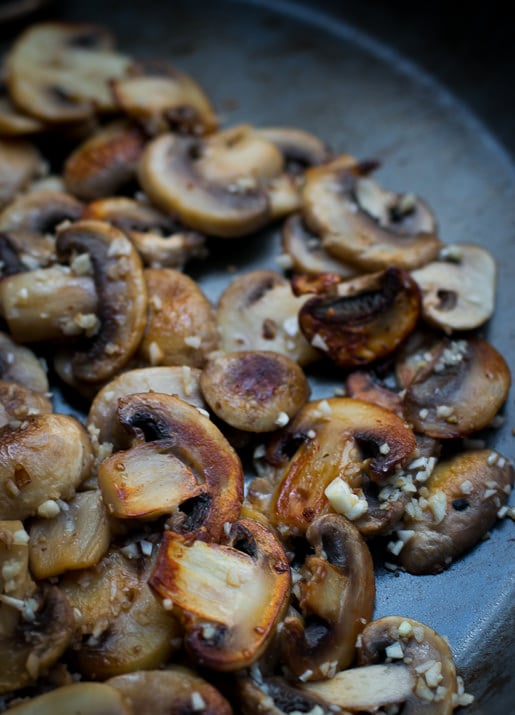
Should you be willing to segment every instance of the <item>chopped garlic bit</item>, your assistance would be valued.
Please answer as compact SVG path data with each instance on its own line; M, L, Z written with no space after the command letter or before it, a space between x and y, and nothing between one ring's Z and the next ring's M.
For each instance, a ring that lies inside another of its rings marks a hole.
M342 514L351 520L356 520L368 511L368 502L364 496L355 494L347 483L338 476L326 488L324 492L334 510L338 513Z
M321 335L317 333L312 339L311 341L311 345L315 348L319 349L325 352L328 352L329 348L329 347L324 339Z
M59 505L56 500L48 499L42 503L38 506L37 511L38 516L49 519L53 518L59 514L61 510Z
M283 411L281 411L278 415L275 421L275 424L280 427L283 427L288 424L288 423L290 419L287 413Z
M402 659L404 656L404 652L402 646L400 642L397 641L386 647L385 652L387 658L396 659Z
M200 348L202 342L202 338L200 336L196 335L191 335L193 336L186 336L184 339L184 343L190 347L196 349Z
M194 690L191 695L191 707L193 711L198 712L204 710L206 706L206 704L200 693Z

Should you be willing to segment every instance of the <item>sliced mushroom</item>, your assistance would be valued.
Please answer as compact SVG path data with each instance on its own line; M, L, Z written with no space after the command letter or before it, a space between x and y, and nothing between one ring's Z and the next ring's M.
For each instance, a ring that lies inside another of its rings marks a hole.
M314 520L307 529L305 538L314 553L308 554L298 572L300 579L296 581L293 591L301 615L288 615L283 621L279 636L282 660L289 672L302 681L327 679L354 661L356 640L365 623L372 618L375 596L375 579L372 558L368 547L358 530L348 519L336 514L327 514Z
M299 312L299 324L302 331L313 347L318 347L337 365L343 367L367 364L392 353L405 338L415 329L420 313L420 294L416 284L409 274L395 267L391 267L380 273L363 276L339 284L324 294L312 297L304 303Z
M16 427L20 426L22 422L31 416L39 414L50 414L53 410L52 403L49 397L39 392L34 391L16 383L0 380L0 428L6 425L12 427Z
M319 357L318 351L311 347L300 331L298 323L298 312L308 297L294 295L290 283L277 272L265 270L255 270L239 276L232 281L223 292L219 300L217 314L222 349L227 352L254 350L265 350L278 352L304 365L315 360Z
M431 628L414 620L400 616L387 616L374 621L366 626L362 633L358 650L358 665L363 666L384 662L387 658L398 662L400 668L408 666L415 679L414 688L403 704L402 713L409 715L450 715L456 706L455 700L458 689L455 666L449 644Z
M40 171L42 166L42 156L34 145L23 139L16 140L12 139L0 139L0 208L8 204L20 191L24 190Z
M111 443L118 449L128 448L131 439L116 419L116 412L118 404L118 398L125 397L135 393L154 392L172 394L198 408L204 408L205 404L199 387L200 370L186 366L169 366L129 370L108 383L97 393L90 407L88 415L88 430L93 437L96 444Z
M374 512L369 520L367 495L364 490L370 481L379 482L409 459L415 447L415 437L405 423L390 411L378 406L350 398L337 398L309 402L267 448L267 460L275 469L276 487L270 505L272 523L283 525L294 531L304 532L312 521L328 511L337 511L353 521L364 534L379 529L378 514ZM392 527L392 520L400 519L401 511L384 507L381 528Z
M207 134L217 129L218 121L210 101L200 86L191 76L176 68L164 63L149 63L132 68L132 76L114 80L110 85L117 103L124 113L141 123L150 135L168 131L198 135Z
M33 596L35 589L35 585L29 572L28 558L29 534L26 532L22 520L0 520L0 631L2 635L2 640L11 637L18 627L20 616L20 612L9 604L9 599L16 599L20 601ZM7 596L6 600L2 602L2 596Z
M241 351L233 353L226 353L212 359L203 370L200 379L200 387L207 402L215 414L231 426L245 431L256 432L266 432L273 431L283 426L291 420L309 397L310 388L304 373L296 362L278 353L270 351Z
M342 155L330 163L307 170L302 195L303 216L309 228L322 238L322 247L340 260L350 263L363 271L381 271L392 265L408 270L420 267L436 258L441 247L441 243L436 234L435 220L430 210L422 200L410 194L397 194L384 190L366 176L370 168L368 164L363 165L348 155Z
M81 571L68 572L62 578L61 587L77 615L77 626L82 639L73 656L77 670L86 678L105 680L110 677L134 671L161 668L179 648L181 641L181 629L176 618L161 603L147 583L154 564L157 550L149 540L141 540L127 543L121 550L112 548L95 567Z
M7 90L0 77L0 136L7 137L20 137L37 133L43 131L46 127L45 123L31 117L18 109L11 99ZM2 69L0 69L0 75L4 74Z
M39 393L47 393L49 389L48 377L45 369L42 363L31 350L14 342L10 336L5 333L0 332L0 376L3 381L18 383L24 387Z
M267 647L286 608L290 587L290 571L288 561L280 543L272 533L260 524L251 520L243 519L231 524L226 537L221 544L198 541L192 542L180 535L170 531L164 533L158 561L149 582L164 599L170 599L178 611L185 628L185 647L197 664L221 671L236 670L246 667L258 659Z
M294 185L283 174L283 155L273 144L258 136L251 126L241 125L212 135L204 139L165 134L150 142L143 155L139 172L140 183L152 202L165 211L177 214L181 221L195 229L209 234L226 238L241 236L255 231L298 207L298 195Z
M202 368L207 361L208 355L218 347L218 335L214 308L197 283L191 278L180 272L169 268L153 269L147 268L144 272L144 278L148 295L148 310L145 329L138 350L139 357L152 366L163 365L187 365L197 368Z
M330 160L332 156L331 150L316 136L306 131L293 127L268 127L256 129L257 134L277 146L283 154L285 158L287 170L294 174L299 174L308 167L320 165Z
M60 414L41 414L27 419L16 429L4 428L0 437L0 518L24 518L37 514L56 514L60 507L55 500L72 498L77 486L89 475L92 464L92 449L86 430L74 417Z
M207 254L205 237L200 233L188 230L170 217L146 203L125 197L113 197L92 202L85 208L84 217L108 222L125 232L135 246L145 265L155 268L166 267L181 270L191 258L204 258Z
M220 694L218 690L191 669L178 665L172 665L163 670L138 671L115 677L108 680L106 684L118 690L131 704L135 713L150 712L154 715L183 715L187 713L201 712L207 715L232 715L232 709L228 701Z
M413 272L412 275L422 291L422 315L431 324L442 329L447 333L478 328L493 315L495 297L496 266L492 255L484 248L471 244L453 244L442 249L439 259Z
M387 409L395 413L399 417L403 418L402 403L402 399L399 393L380 383L371 372L358 369L348 374L345 383L345 391L348 396L378 405Z
M38 235L42 238L48 234L53 234L59 225L67 221L76 221L81 217L83 210L83 204L68 193L43 190L26 192L18 197L3 210L0 215L0 230L8 232L21 232Z
M467 435L486 427L496 415L506 400L511 380L509 369L503 357L487 342L477 337L467 339L453 340L445 339L433 344L429 351L425 351L413 378L405 390L403 404L404 415L416 431L437 438L453 438Z
M175 510L169 521L170 528L185 534L190 538L218 540L223 532L225 523L234 521L239 516L243 494L243 473L239 457L216 426L196 408L175 396L156 393L142 393L120 399L118 413L121 424L141 440L145 439L158 455L162 448L170 452L173 458L172 468L179 468L190 484L194 481L201 487L199 497L189 499ZM116 453L109 464L114 467L113 480L123 480L123 470L116 468L116 461L124 463L124 453ZM136 481L140 470L144 467L144 463L136 459ZM119 499L131 500L131 491L125 495L119 492ZM183 462L183 467L178 466L178 462ZM137 445L132 449L142 449Z
M59 687L9 708L9 712L15 715L55 715L55 713L70 713L74 711L83 715L134 715L134 711L122 694L116 689L104 683L86 682L78 682Z
M8 90L15 104L29 115L48 122L77 122L91 117L97 109L104 111L115 108L108 84L111 79L124 76L128 71L132 61L112 50L112 38L104 28L84 23L47 22L30 25L17 39L8 53L5 60Z
M146 142L146 137L136 125L124 120L117 120L102 128L77 147L65 161L63 177L67 191L84 200L91 200L109 196L124 188L135 179L137 166Z
M439 462L419 493L419 497L411 500L406 509L403 521L404 545L399 556L401 565L411 573L437 573L447 568L451 562L469 549L481 539L494 523L501 508L507 501L513 481L513 466L501 455L491 450L474 450L461 453Z

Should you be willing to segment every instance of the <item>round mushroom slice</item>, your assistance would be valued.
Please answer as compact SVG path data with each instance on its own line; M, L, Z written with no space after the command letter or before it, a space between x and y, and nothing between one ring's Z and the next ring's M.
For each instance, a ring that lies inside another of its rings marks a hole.
M438 463L416 498L407 505L403 522L404 545L399 556L401 565L408 571L415 574L442 572L454 560L480 541L496 520L500 510L507 501L513 481L513 467L501 454L489 450L475 450L458 454Z
M134 715L132 707L118 690L104 683L88 682L75 683L58 687L46 693L42 694L9 708L9 712L15 715L55 715L55 713L78 712L82 715Z
M37 148L26 140L0 139L0 208L8 204L20 191L24 190L35 177L40 173L42 166L42 158Z
M309 296L295 296L289 282L282 276L274 271L256 270L244 274L234 279L223 292L218 303L217 316L221 347L226 352L253 350L262 350L275 351L288 357L303 365L318 359L320 353L311 347L300 331L298 323L298 312Z
M293 675L302 681L319 680L333 677L336 672L349 666L354 661L356 640L365 623L371 619L375 600L375 579L372 558L368 547L358 530L348 519L336 514L327 514L315 520L306 531L309 552L298 572L299 578L293 588L295 603L301 615L288 615L283 621L279 636L282 661Z
M200 387L207 402L215 414L231 426L241 430L253 432L269 432L284 426L292 419L309 397L310 389L305 375L296 362L278 353L270 351L244 351L224 354L210 360L202 372L200 379Z
M17 383L30 390L40 393L47 393L49 389L48 377L42 363L31 350L13 341L11 337L5 333L0 332L0 376L3 381Z
M120 692L132 705L134 712L149 713L153 715L182 715L186 713L198 711L210 715L232 715L233 711L229 703L215 687L202 678L194 670L178 665L172 665L163 670L156 670L138 671L111 678L105 683Z
M30 116L51 123L77 122L90 118L97 110L110 111L116 108L109 88L109 81L126 74L131 64L128 58L112 50L112 38L104 28L86 23L47 22L30 25L17 39L8 53L5 62L7 87L14 103Z
M147 140L141 129L126 120L118 120L107 125L77 147L67 159L64 165L63 180L68 191L83 200L92 200L112 195L126 187L135 178L137 166Z
M404 392L403 409L406 420L413 425L414 430L435 438L454 438L468 435L489 425L506 400L511 380L509 368L504 359L488 342L476 337L456 340L445 339L433 344L432 349L425 353L425 358Z
M158 560L149 583L165 599L171 600L185 628L185 648L198 665L221 671L234 671L249 666L261 656L275 634L275 629L286 609L290 590L290 570L286 554L273 533L257 522L249 519L242 519L230 525L222 543L191 541L171 531L164 532Z
M296 175L303 173L304 169L322 164L332 159L332 152L318 137L306 131L292 127L266 127L255 130L259 135L277 146L284 155L287 171Z
M492 255L484 248L471 244L453 244L442 249L439 259L413 272L412 276L419 286L422 294L422 315L427 322L449 333L456 331L472 330L484 324L493 314L495 298L496 266Z
M150 142L143 155L139 170L140 183L152 202L163 210L177 215L186 225L207 234L227 238L249 234L263 227L279 216L298 207L298 198L295 190L288 205L288 191L282 179L284 162L282 154L273 144L258 136L251 126L242 125L211 135L204 139L165 134ZM273 198L274 181L277 197ZM287 191L285 202L283 192Z
M0 66L0 136L7 137L19 137L38 133L43 131L46 127L45 123L20 111L12 101L6 88L1 78L4 74L4 70Z
M429 715L451 715L457 703L458 686L455 666L450 648L446 641L428 626L412 619L395 616L387 616L368 624L362 632L358 649L358 665L367 667L372 664L383 663L387 659L397 663L402 668L408 666L415 680L415 685L403 703L402 712L407 715L418 715L422 713Z
M367 364L391 354L406 337L415 329L420 313L420 294L416 284L409 274L395 267L391 267L380 273L364 276L340 283L324 294L315 296L306 301L299 312L299 324L302 331L313 347L320 348L337 366L344 367Z
M435 220L430 210L422 200L410 194L397 194L384 190L366 176L371 167L343 154L330 163L307 170L302 195L302 212L308 227L322 238L322 247L340 260L350 263L365 272L380 271L393 265L408 270L420 267L436 258L441 247L441 243L436 234Z
M166 365L187 365L197 368L203 367L207 361L209 354L217 349L219 341L214 308L195 281L187 275L169 268L148 268L143 271L148 297L148 304L146 324L138 350L139 358L151 366Z

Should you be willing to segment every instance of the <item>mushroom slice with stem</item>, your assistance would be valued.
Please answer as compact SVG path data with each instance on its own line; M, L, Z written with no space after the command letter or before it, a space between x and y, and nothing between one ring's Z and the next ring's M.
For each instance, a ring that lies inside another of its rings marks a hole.
M415 447L415 436L403 421L390 411L376 405L349 398L338 397L307 403L287 427L268 445L266 457L275 470L275 490L270 505L272 523L303 533L316 517L330 511L335 511L354 521L360 530L367 531L369 526L367 514L369 507L364 489L369 481L380 482L410 458ZM394 519L400 519L402 512L383 508L383 528ZM374 514L374 529L378 527Z
M403 704L402 711L403 715L450 715L458 703L458 686L455 666L450 648L446 640L428 626L415 620L398 616L386 616L367 625L362 632L358 649L358 665L367 667L372 664L383 663L387 660L398 663L399 668L408 666L415 679L415 685Z
M162 61L133 66L131 76L113 80L110 85L116 102L124 113L140 123L150 135L171 131L183 134L203 135L208 134L217 129L218 121L210 100L197 82L190 75Z
M49 385L47 373L42 363L32 351L26 347L18 344L7 334L0 332L0 378L4 381L16 383L33 391L41 393L47 393L49 389Z
M75 711L83 715L134 715L134 711L122 694L115 688L103 683L91 682L77 682L72 684L61 686L9 708L9 712L13 715L55 715L55 713L70 713Z
M155 268L166 267L181 270L190 259L207 257L206 238L200 233L186 229L171 217L144 202L126 197L112 197L91 202L85 209L84 218L106 221L125 232L135 246L143 261L144 265Z
M184 715L184 713L202 712L206 715L232 715L233 711L229 703L214 686L201 677L192 669L178 665L171 665L162 670L154 670L138 671L111 678L105 683L119 691L125 698L129 700L135 712L148 713L155 715Z
M239 125L202 139L169 134L164 134L150 142L143 155L139 169L140 183L152 202L163 210L178 216L186 225L210 235L228 238L249 234L265 226L275 219L298 208L298 192L284 176L284 157L274 144L262 138L248 125Z
M174 509L168 523L169 527L190 537L217 541L223 533L225 523L234 521L239 516L243 494L243 472L239 457L216 426L196 408L175 396L158 393L142 393L119 399L118 418L123 426L141 441L146 439L146 444L141 442L132 448L138 450L134 464L135 491L131 493L128 473L125 494L120 489L118 499L125 501L127 509L132 499L138 500L138 485L145 476L144 460L136 458L143 447L149 452L154 449L159 470L156 477L166 479L166 461L170 462L172 473L169 479L183 495L192 488L199 496L192 495ZM109 488L107 476L102 482L105 499L109 504L111 491L117 491L116 483L124 481L124 472L115 466L118 462L128 468L132 450L124 454L116 453L103 467L105 471L113 464L112 484ZM141 498L146 501L144 493Z
M485 248L471 244L453 244L443 248L438 259L411 273L422 293L422 315L427 322L449 333L477 328L486 322L493 314L495 298L496 266L493 257Z
M20 618L20 612L9 604L9 599L15 599L22 600L33 595L35 585L29 572L29 534L26 532L22 520L0 520L0 594L8 597L6 602L0 601L0 631L2 635L2 639L11 636L16 629Z
M356 640L364 625L372 618L375 596L375 579L372 558L368 547L358 530L349 520L337 514L326 514L313 521L306 531L305 538L314 553L309 553L298 570L299 579L295 583L292 592L301 615L287 615L283 621L278 637L281 650L281 659L289 672L302 681L327 679L350 665L354 659Z
M72 498L78 485L88 476L92 465L92 449L86 430L75 417L59 414L42 414L27 418L17 429L4 427L0 437L0 518L24 518L35 515L48 516L57 514L60 509L57 500Z
M306 170L306 179L302 193L302 213L309 228L322 238L322 247L340 260L350 263L363 271L380 271L393 265L408 270L420 267L436 258L442 245L436 234L435 220L430 210L422 200L411 194L398 194L384 190L367 176L371 168L369 163L361 163L349 155L341 155L330 163Z
M38 235L42 239L49 234L54 234L58 226L64 222L75 221L81 217L83 210L83 204L71 195L65 192L42 190L35 190L21 195L8 205L0 214L0 231L29 233Z
M50 414L53 410L52 402L49 397L41 393L25 387L17 383L0 380L0 428L6 425L16 428L22 424L28 417L39 414Z
M147 139L140 128L126 120L117 120L110 123L89 137L72 152L65 161L63 176L66 190L83 200L92 200L110 196L123 189L135 179L137 166L144 149Z
M14 199L18 193L26 188L29 184L41 171L43 164L42 156L36 147L28 141L23 139L0 139L0 209Z
M138 349L138 357L149 365L188 365L200 369L206 364L209 354L217 349L219 340L217 329L215 310L197 283L187 275L170 268L146 268L144 272L148 301L146 325Z
M391 266L382 272L363 276L340 283L321 295L313 296L303 304L299 312L299 324L302 331L313 347L319 347L337 366L344 367L367 364L391 354L406 337L415 329L420 313L420 295L417 285L407 272Z
M390 410L400 417L403 418L402 403L402 399L399 393L382 384L374 375L372 372L358 369L348 373L345 382L345 394L350 397L358 399L375 404Z
M413 574L442 572L451 562L480 541L495 522L500 511L507 500L513 483L513 468L510 462L497 452L484 449L459 453L438 463L431 475L419 492L418 498L412 499L406 508L402 524L405 543L399 555L400 564L408 571Z
M58 123L82 121L93 116L96 111L111 111L116 108L108 84L111 79L126 75L131 65L130 59L112 50L113 40L104 27L83 23L45 22L29 26L17 39L6 56L6 80L9 92L16 105L31 116L47 122Z
M308 399L310 392L310 388L304 373L297 363L281 354L271 351L240 351L232 353L224 353L211 359L202 372L200 379L200 387L207 402L215 414L231 426L241 430L253 432L268 432L276 430L289 422Z
M322 164L332 159L332 152L318 137L306 131L294 127L284 126L257 128L256 132L260 136L276 145L284 155L287 171L296 175L301 175L306 168Z
M412 379L404 390L403 409L406 420L413 426L414 430L435 438L453 438L466 436L489 425L506 400L511 380L509 367L498 351L487 342L477 337L451 340L447 338L434 343L425 351Z
M286 609L290 590L290 568L282 546L273 533L257 522L249 519L242 519L230 525L221 544L192 541L171 531L165 531L156 566L150 580L152 587L165 599L171 599L185 628L185 648L198 665L221 671L232 671L247 667L261 656L274 635L276 627Z
M45 123L20 111L12 101L1 77L4 75L4 70L0 65L0 136L5 137L20 137L35 134L43 131L46 127Z
M298 323L298 313L308 296L294 296L290 282L276 272L267 270L255 270L236 277L226 288L220 297L217 310L217 317L222 349L227 352L253 350L265 350L278 352L304 365L319 358L319 352L311 347L300 331Z

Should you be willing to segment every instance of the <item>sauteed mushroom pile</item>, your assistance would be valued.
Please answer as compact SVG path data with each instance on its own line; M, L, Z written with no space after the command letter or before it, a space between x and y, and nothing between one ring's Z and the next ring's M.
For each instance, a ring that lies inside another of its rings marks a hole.
M270 714L423 713L443 715L471 702L455 669L449 644L428 625L398 614L374 620L375 578L371 547L385 546L389 568L436 575L480 541L499 518L514 515L508 504L514 469L504 456L478 442L502 409L511 383L508 366L495 347L474 332L494 311L495 263L482 246L443 244L431 209L419 197L385 190L371 177L378 164L331 151L319 138L293 127L220 126L210 99L194 79L164 62L143 63L118 51L108 30L85 24L50 22L29 27L13 44L3 61L4 90L0 103L0 378L0 709L27 715L53 712ZM268 267L229 273L215 305L194 278L196 266L241 241L259 246L260 230L271 225L280 232L276 271ZM48 380L85 409L56 414ZM325 393L314 395L315 376L329 375Z

